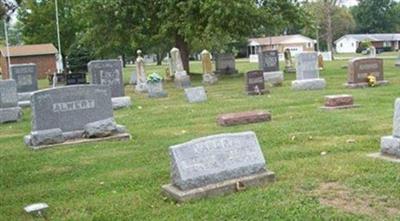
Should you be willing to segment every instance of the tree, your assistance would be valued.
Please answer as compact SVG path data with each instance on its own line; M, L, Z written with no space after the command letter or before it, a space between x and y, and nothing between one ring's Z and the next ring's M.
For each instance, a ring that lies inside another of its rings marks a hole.
M393 0L360 0L358 6L352 7L352 13L357 25L356 24L356 29L357 33L383 33L400 32L399 21L400 23L400 3L398 3Z
M16 1L8 0L0 0L0 15L1 19L6 19L7 21L10 19L10 15L15 12L15 11L18 7L18 4L22 1L20 0L14 0Z

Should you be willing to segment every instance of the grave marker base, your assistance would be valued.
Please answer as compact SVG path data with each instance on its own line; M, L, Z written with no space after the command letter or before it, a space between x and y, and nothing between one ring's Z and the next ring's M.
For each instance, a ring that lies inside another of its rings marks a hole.
M263 73L265 82L270 84L274 86L281 86L284 79L283 72L281 71L278 71L274 72L265 72Z
M391 162L398 163L400 163L400 158L398 158L391 156L383 154L379 152L375 153L369 154L367 156L372 158L384 160Z
M2 123L15 122L20 120L22 116L22 112L20 107L12 107L10 108L0 108L0 123Z
M112 101L112 105L114 110L128 107L132 106L132 102L130 97L129 96L125 96L123 97L115 97L111 99Z
M271 183L275 181L275 173L267 170L266 172L261 173L253 175L225 181L189 190L184 191L179 189L171 184L166 185L162 186L162 190L164 195L178 202L185 202L205 198L217 196L224 195L240 191L246 189L250 187L255 187L262 186L268 183Z
M352 88L350 89L358 88L362 88L369 87L368 84L369 83L364 82L366 83L346 83L343 85L347 88ZM387 85L389 82L385 80L383 81L377 81L375 85L376 86L378 86Z
M326 110L330 110L345 109L356 108L360 107L360 105L354 104L353 105L349 105L335 106L323 106L319 108Z
M326 81L323 79L318 78L314 79L298 80L292 81L292 89L295 90L321 90L325 88L326 86Z

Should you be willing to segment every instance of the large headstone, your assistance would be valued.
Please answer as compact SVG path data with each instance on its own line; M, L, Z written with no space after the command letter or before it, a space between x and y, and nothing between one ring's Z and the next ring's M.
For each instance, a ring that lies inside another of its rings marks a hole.
M247 72L245 76L246 80L246 84L245 89L246 87L246 93L249 95L259 95L270 92L265 88L264 76L263 71L257 70L253 70L255 71L251 71Z
M18 105L17 86L15 80L0 80L0 123L10 122L17 121L21 118L22 114L21 109Z
M281 85L283 81L284 77L283 76L283 72L279 71L279 54L277 50L269 50L262 52L259 56L260 58L259 67L264 73L264 79L266 83L269 83L273 85Z
M215 84L218 80L214 73L213 74L212 66L211 53L206 50L203 50L201 53L201 57L203 72L203 83L206 84Z
M14 64L16 65L11 65L11 78L15 80L17 84L17 92L20 93L30 92L38 90L37 71L37 69L36 64Z
M75 85L42 90L34 93L31 98L32 112L32 133L25 138L26 144L30 146L38 146L46 144L51 144L64 142L64 140L80 138L87 132L86 127L97 122L109 121L106 123L99 123L100 129L103 124L106 126L104 134L109 135L117 132L117 127L114 122L113 117L113 108L111 100L111 91L109 86L105 85Z
M170 52L171 56L171 62L172 68L170 69L174 70L174 81L177 88L186 88L191 87L190 77L187 74L186 70L184 70L183 63L182 61L180 52L178 48L172 48Z
M93 84L108 85L111 89L111 97L120 97L124 96L124 88L122 72L122 62L116 59L114 60L98 60L92 61L88 63L88 69L91 76L91 83Z
M383 84L387 84L388 82L384 80L383 63L383 59L377 58L367 58L354 58L349 61L348 68L348 81L346 85L348 87L364 87L368 85L368 76L371 75L375 77L377 82L375 83L378 85Z
M326 84L324 79L319 78L318 57L317 52L304 52L298 54L297 58L296 71L296 80L292 82L292 90L317 90L325 88Z
M185 95L189 103L198 103L207 101L207 95L204 87L194 87L190 88L185 88L184 91L185 91Z
M216 65L216 69L215 73L220 74L235 74L238 72L235 67L235 56L232 54L228 53L224 53L222 54L217 54L215 59Z
M171 162L171 173L172 183L168 185L163 186L164 193L178 201L184 201L237 191L250 186L257 186L274 180L274 173L267 170L265 160L256 136L254 132L241 132L243 133L220 134L197 139L181 144L169 147Z
M394 108L393 127L393 132L391 136L385 136L381 138L381 153L385 155L388 155L400 158L400 98L397 98L395 102Z

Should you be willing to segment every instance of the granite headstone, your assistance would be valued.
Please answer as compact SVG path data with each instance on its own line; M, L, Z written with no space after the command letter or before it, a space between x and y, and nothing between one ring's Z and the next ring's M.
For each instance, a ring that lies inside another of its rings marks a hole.
M36 64L31 63L33 64L17 64L11 65L11 78L15 80L17 84L17 92L20 93L30 92L38 90L37 71L37 69Z
M279 71L279 54L277 50L267 50L269 51L264 51L258 56L260 57L259 68L265 72L272 72Z
M199 87L185 88L185 95L189 103L198 103L207 101L207 95L204 87L201 86Z
M362 57L364 58L354 58L349 61L348 68L348 80L346 85L349 87L360 87L367 86L368 76L373 75L376 79L377 85L382 84L387 84L388 82L384 80L383 63L383 59L377 58L368 58Z
M265 93L269 91L267 90L266 90L263 71L257 70L253 70L255 71L251 71L247 72L245 77L246 79L246 93L249 95L260 95Z
M298 80L313 79L319 78L318 61L318 54L315 52L305 52L307 53L302 53L298 54L297 60L296 71L296 79Z
M91 83L93 84L108 85L111 89L111 97L124 97L124 88L122 72L122 64L121 60L114 59L116 60L98 60L92 61L88 63L88 69L91 76Z
M17 121L21 118L22 114L21 109L18 105L17 86L16 81L14 80L0 80L0 123L10 122Z
M216 54L215 62L216 66L216 70L215 73L220 74L236 74L237 72L237 71L235 67L235 56L232 54L228 53L225 53L221 54Z

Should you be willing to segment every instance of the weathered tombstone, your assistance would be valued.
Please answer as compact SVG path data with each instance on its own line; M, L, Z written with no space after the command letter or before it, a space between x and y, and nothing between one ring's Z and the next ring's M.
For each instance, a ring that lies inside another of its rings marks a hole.
M385 136L381 138L381 144L380 142L381 148L381 152L383 155L387 155L392 156L398 158L400 158L400 98L397 98L395 102L394 108L393 127L393 132L391 136Z
M136 85L137 83L137 75L135 71L133 71L130 78L130 84L132 85Z
M255 186L261 186L267 183L275 181L275 174L267 169L265 160L255 133L250 132L220 134L197 139L181 144L169 147L171 162L171 184L162 186L164 194L179 202L183 202L217 195L221 195L238 191Z
M105 85L110 87L113 106L114 109L117 109L131 106L132 104L131 100L129 96L124 96L124 86L122 72L122 64L121 60L115 59L109 60L100 60L90 61L88 64L88 69L91 76L91 83L94 84Z
M304 52L299 54L297 58L296 73L296 80L292 82L292 90L317 90L325 88L326 84L324 79L319 78L319 71L317 61L318 63L318 54L315 52Z
M371 75L376 78L376 85L383 85L389 82L384 80L383 63L383 59L377 58L354 58L349 61L348 68L348 81L345 85L350 88L363 87L368 86L368 76Z
M396 61L395 64L395 66L400 68L400 56L399 56Z
M293 62L291 52L289 48L287 48L287 50L286 48L284 52L285 66L285 72L288 73L294 73L296 72L296 68L295 70Z
M348 95L342 94L344 95L331 95L325 96L325 105L322 107L320 108L327 110L345 109L354 108L360 106L354 104L354 100L352 95Z
M202 66L203 70L203 84L207 84L211 85L216 83L218 80L218 79L213 72L212 62L211 58L211 54L206 50L203 50L201 53Z
M284 79L283 72L279 70L279 54L277 50L270 50L262 52L259 56L259 67L264 73L264 78L265 82L275 86L282 85L282 83Z
M221 54L217 54L215 59L216 65L216 69L215 73L218 74L234 74L238 73L238 72L235 67L235 56L232 54L228 53L225 53Z
M243 112L233 113L222 114L217 117L217 121L218 125L223 126L230 126L244 124L257 123L262 122L271 121L271 115L269 112L263 111L251 111L247 112Z
M31 98L32 112L32 130L30 134L25 137L25 143L33 149L40 149L42 146L63 143L66 141L80 139L83 137L90 138L119 137L118 135L123 134L124 128L115 123L113 115L113 109L111 99L111 92L109 86L105 85L74 85L43 90L35 92Z
M138 50L137 53L138 56L136 60L136 67L137 79L137 83L135 89L136 91L140 93L144 93L147 92L147 86L146 81L147 83L147 78L144 67L144 60L141 54L141 50Z
M19 106L30 106L29 101L31 96L34 91L38 90L37 69L36 64L30 63L28 64L15 64L10 66L11 72L11 79L15 80L17 84L17 89L19 104Z
M249 95L259 95L270 92L266 89L265 84L263 71L259 70L253 70L255 71L251 71L247 72L245 76L246 80L246 87L245 85L246 93Z
M66 77L65 83L66 81L66 85L72 85L83 84L87 84L86 75L87 74L82 72L78 72L76 73L72 73L66 74L65 79Z
M323 70L324 68L324 59L322 54L319 54L318 57L318 66L319 70Z
M170 52L171 54L172 70L174 70L173 75L174 73L174 78L175 86L178 88L187 88L191 86L190 77L188 76L186 71L184 70L180 52L178 48L173 48Z
M185 95L189 103L198 103L207 101L207 95L204 87L200 86L202 87L198 87L186 88L184 89L185 93Z
M159 75L157 73L153 73L148 76L147 85L148 94L150 98L155 98L166 97L168 94L164 91L163 82L163 78Z
M22 112L20 107L18 107L18 103L17 86L15 80L0 80L0 123L12 122L20 120L22 116Z
M369 49L369 56L373 58L377 57L376 56L376 48L374 46L370 46Z

